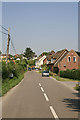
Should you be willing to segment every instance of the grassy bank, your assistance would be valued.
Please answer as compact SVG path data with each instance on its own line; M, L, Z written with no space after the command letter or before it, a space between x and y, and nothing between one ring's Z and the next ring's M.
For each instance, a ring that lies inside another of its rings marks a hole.
M66 78L61 77L57 76L53 76L56 80L61 81L79 81L77 80Z
M2 96L6 93L12 88L18 84L19 84L20 81L24 78L24 74L21 74L17 77L12 78L14 79L6 79L4 83L2 83Z

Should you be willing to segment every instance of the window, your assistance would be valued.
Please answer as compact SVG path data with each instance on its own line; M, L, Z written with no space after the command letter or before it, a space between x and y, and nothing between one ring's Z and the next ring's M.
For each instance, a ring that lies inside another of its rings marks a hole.
M65 63L64 66L65 67L66 67Z
M74 62L76 62L76 56L74 56L73 59Z
M69 55L68 60L68 62L71 62L71 57Z

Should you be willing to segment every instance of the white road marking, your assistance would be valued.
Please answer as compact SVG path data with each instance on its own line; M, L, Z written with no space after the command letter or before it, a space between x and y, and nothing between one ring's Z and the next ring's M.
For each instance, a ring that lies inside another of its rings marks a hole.
M41 87L42 92L44 92L44 89Z
M41 84L39 83L40 88L41 86Z
M50 101L49 100L46 94L44 92L44 94L46 101Z
M50 109L54 118L58 120L59 120L59 119L55 111L51 105L50 108Z

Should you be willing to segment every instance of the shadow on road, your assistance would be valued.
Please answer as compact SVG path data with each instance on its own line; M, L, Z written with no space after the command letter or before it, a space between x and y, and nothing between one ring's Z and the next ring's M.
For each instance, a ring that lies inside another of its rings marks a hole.
M62 102L65 102L67 107L71 109L69 110L72 111L80 112L80 93L72 93L74 94L76 98L74 99L69 98L65 98Z

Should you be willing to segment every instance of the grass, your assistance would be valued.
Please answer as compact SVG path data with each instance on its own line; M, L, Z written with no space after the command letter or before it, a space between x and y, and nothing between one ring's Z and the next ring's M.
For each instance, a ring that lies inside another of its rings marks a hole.
M67 78L65 78L57 76L51 76L54 77L56 80L61 81L78 81L80 80L76 80Z
M2 96L7 93L10 89L14 87L24 78L24 74L20 74L18 78L14 77L13 79L6 79L5 82L2 83Z

